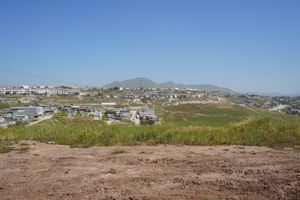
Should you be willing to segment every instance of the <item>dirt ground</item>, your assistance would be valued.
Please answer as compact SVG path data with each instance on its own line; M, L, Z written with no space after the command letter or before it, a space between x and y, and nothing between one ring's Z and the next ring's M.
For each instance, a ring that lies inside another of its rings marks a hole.
M148 146L116 147L71 148L63 145L52 145L29 141L22 141L29 145L29 151L21 153L16 151L0 155L0 199L115 199L195 199L200 200L209 199L256 199L300 199L300 151L289 149L279 150L261 147L225 146L174 146L170 145Z

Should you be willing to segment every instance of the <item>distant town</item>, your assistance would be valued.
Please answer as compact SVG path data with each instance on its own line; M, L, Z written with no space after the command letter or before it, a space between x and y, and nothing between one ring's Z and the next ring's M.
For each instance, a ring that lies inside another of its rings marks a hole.
M197 104L206 104L228 102L246 107L260 108L268 111L300 116L300 97L287 97L289 96L274 97L255 95L238 94L226 91L204 91L199 89L185 88L125 88L121 87L105 88L82 88L61 86L57 87L49 86L33 86L21 85L23 86L0 88L0 127L4 128L24 123L28 126L50 118L56 113L62 113L66 115L70 118L74 118L79 116L83 118L91 118L96 121L102 120L109 124L148 125L158 125L162 123L155 111L155 102L159 101L162 105ZM74 101L67 101L69 96ZM60 97L59 101L53 97Z

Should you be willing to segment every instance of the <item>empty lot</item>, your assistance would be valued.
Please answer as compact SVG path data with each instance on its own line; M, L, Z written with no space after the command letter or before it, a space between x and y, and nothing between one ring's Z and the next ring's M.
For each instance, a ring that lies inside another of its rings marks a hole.
M0 155L0 199L7 199L195 199L199 200L204 199L300 199L300 151L291 149L274 149L262 147L222 146L178 146L170 145L115 147L72 148L62 145L52 145L31 141L23 141L13 146L17 149L21 146L28 146L30 150L22 152L14 151Z

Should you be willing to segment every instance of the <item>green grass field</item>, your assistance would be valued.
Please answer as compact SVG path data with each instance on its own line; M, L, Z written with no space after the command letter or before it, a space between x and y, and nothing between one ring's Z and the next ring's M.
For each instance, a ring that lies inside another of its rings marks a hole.
M30 127L22 128L13 127L6 129L0 129L0 141L26 140L35 140L43 142L54 142L57 144L65 144L74 147L84 147L114 145L164 144L206 145L227 145L231 144L279 147L287 146L294 147L300 146L300 121L299 117L290 116L245 108L235 105L228 104L196 105L186 105L163 107L158 107L157 112L163 121L163 125L153 126L137 126L115 125L107 125L103 122L80 118L68 119L63 114L58 114L51 119Z
M229 123L233 123L242 121L250 117L252 117L258 114L258 111L256 111L236 105L232 105L228 103L222 104L186 104L177 106L173 106L161 107L157 110L157 112L164 123L171 124L175 126L199 125L206 126L223 126Z

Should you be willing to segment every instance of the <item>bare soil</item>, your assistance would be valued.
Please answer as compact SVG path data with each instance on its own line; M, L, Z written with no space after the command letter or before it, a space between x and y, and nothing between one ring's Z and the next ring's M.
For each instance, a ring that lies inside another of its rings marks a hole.
M22 141L29 144L29 150L22 153L15 151L0 155L0 199L116 199L195 199L199 200L210 199L294 199L300 199L300 151L291 149L274 149L262 147L227 146L174 146L170 145L118 147L71 148L63 145L52 145L29 141ZM20 145L16 143L16 148Z

